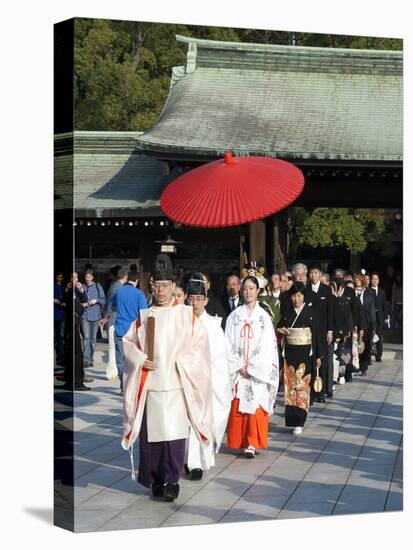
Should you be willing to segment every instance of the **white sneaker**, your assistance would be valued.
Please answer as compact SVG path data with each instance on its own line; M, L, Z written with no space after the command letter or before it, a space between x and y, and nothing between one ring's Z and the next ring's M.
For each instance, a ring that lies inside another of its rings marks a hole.
M342 385L346 384L346 381L344 377L340 377L339 382L340 385Z
M301 427L295 427L292 432L294 435L298 435L302 434L303 430L303 428Z

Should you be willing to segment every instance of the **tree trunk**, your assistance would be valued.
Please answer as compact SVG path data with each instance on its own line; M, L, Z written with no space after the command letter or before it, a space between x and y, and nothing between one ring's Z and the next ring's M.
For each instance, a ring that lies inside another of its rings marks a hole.
M134 74L138 67L140 62L141 52L141 47L148 32L150 30L151 24L146 25L145 23L140 23L138 22L133 25L132 51L132 57L130 70L131 74Z

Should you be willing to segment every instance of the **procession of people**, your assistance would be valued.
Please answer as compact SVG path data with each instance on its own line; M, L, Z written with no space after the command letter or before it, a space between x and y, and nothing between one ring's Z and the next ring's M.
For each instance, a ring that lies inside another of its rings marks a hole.
M335 385L353 382L356 375L366 376L373 356L378 363L382 360L384 329L392 324L391 301L381 287L379 272L349 273L338 267L330 276L319 263L293 265L288 272L267 274L262 266L253 261L240 271L226 274L224 293L219 297L213 292L210 275L196 271L176 277L170 257L161 253L156 259L146 293L139 289L140 277L136 267L114 266L110 271L110 283L107 293L96 279L91 265L86 267L81 284L77 273L72 273L70 282L65 286L62 272L56 275L54 298L56 364L64 367L64 372L56 377L65 384L56 388L72 391L86 391L92 389L84 383L92 380L84 371L93 365L98 329L106 330L108 337L106 378L118 378L123 404L123 448L129 451L133 478L150 490L154 499L172 501L179 496L179 480L185 475L192 481L201 480L204 473L215 466L215 456L224 445L250 460L268 447L269 419L275 409L283 408L285 425L296 437L302 433L314 402L325 403L334 398ZM139 441L139 462L135 469L134 443Z

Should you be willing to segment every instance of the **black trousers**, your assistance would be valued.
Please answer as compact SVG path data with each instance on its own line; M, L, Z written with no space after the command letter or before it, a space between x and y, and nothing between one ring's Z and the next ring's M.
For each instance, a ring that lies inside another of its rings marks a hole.
M372 341L372 337L373 337L371 329L364 329L363 339L365 346L364 352L359 356L360 372L368 371L368 365L371 359Z
M79 323L75 322L74 327L69 326L66 333L65 344L65 361L64 375L66 384L71 386L77 388L83 385L84 372L83 363L83 358Z
M334 365L333 361L334 343L331 343L328 347L328 351L326 356L326 360L327 364L325 376L325 394L332 394L334 375Z
M383 329L384 327L380 325L376 325L376 327L375 331L379 339L376 343L376 356L375 354L376 360L377 360L381 359L383 351Z

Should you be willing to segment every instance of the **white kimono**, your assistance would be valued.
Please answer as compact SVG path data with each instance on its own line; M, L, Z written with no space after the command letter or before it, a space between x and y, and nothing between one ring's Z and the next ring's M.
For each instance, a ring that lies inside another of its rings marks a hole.
M212 316L205 311L198 319L206 329L208 334L208 339L211 361L212 393L213 429L214 442L212 441L206 446L202 445L191 428L190 437L188 443L188 450L187 463L190 470L197 468L206 470L215 465L214 452L218 452L225 433L232 397L231 378L228 363L226 356L224 332L221 327L221 318Z
M144 408L147 408L148 442L170 441L189 437L189 426L204 446L214 439L212 419L210 357L206 330L197 318L193 318L192 306L176 305L171 307L154 307L140 311L141 322L137 331L134 323L123 339L126 367L124 375L124 434L122 445L124 449L130 449L139 434ZM143 372L142 366L147 356L146 326L149 313L155 316L155 341L154 358L157 368L153 371Z
M279 381L279 367L275 333L271 319L267 312L262 309L257 302L254 308L250 313L247 306L243 305L235 309L227 319L225 334L227 357L232 378L233 396L239 398L239 412L243 413L254 414L260 406L268 413L272 414ZM249 377L242 377L238 371L246 364Z

